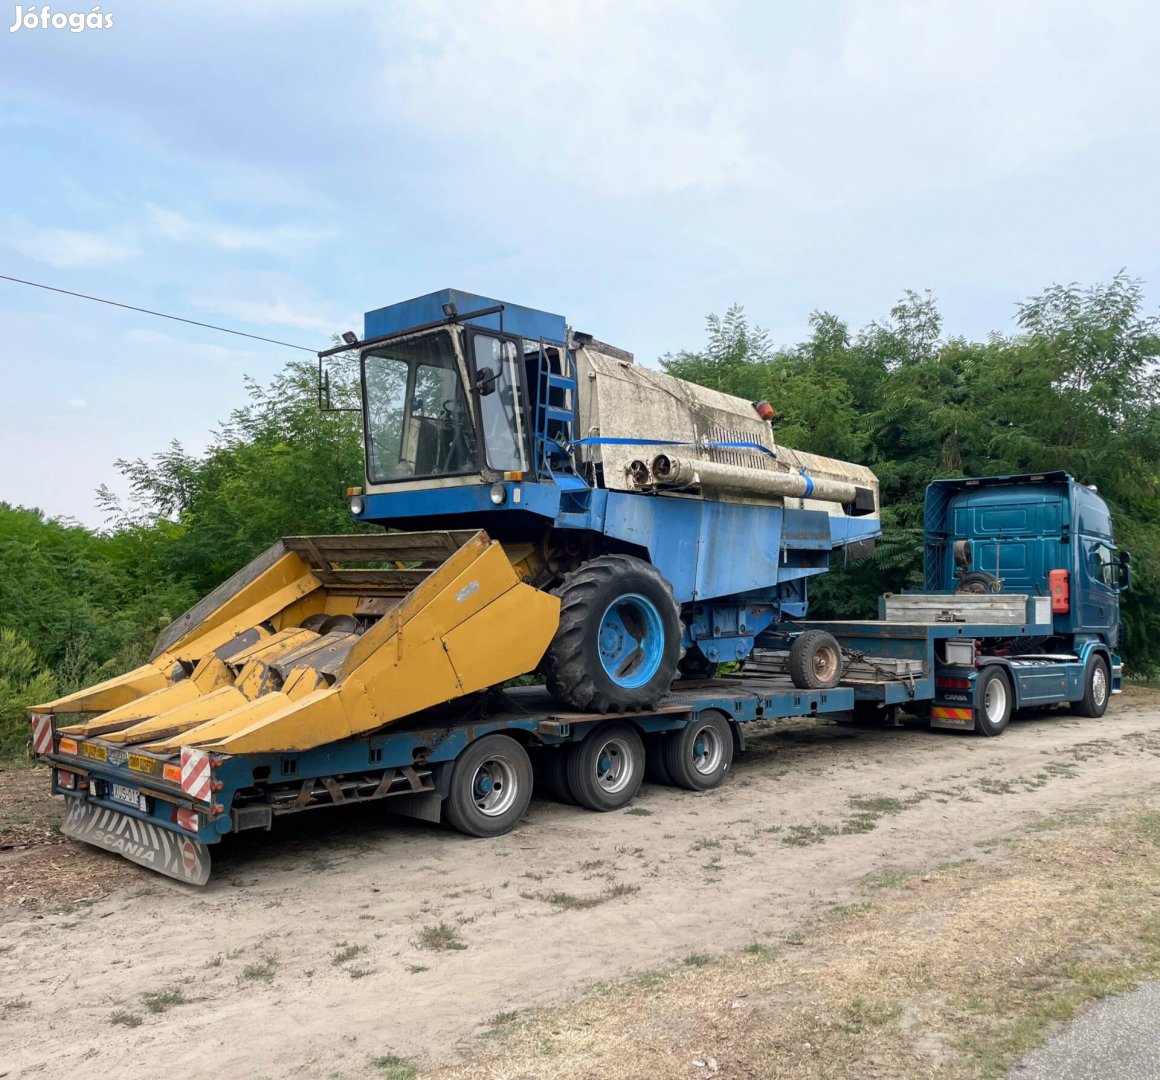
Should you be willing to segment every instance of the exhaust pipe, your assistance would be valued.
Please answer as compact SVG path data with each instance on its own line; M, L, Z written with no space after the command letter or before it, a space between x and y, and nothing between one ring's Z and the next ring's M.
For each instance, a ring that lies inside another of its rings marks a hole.
M766 471L710 461L682 459L662 454L653 459L650 472L656 486L677 487L699 486L707 490L738 495L802 498L843 504L854 503L857 497L857 487L854 483L825 477L813 477L799 473Z

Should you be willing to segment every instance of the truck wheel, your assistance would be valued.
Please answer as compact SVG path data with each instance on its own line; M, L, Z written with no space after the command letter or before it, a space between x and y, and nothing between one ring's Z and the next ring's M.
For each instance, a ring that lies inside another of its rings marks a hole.
M494 837L510 831L523 817L530 801L533 783L533 770L528 754L520 744L506 735L492 734L478 739L467 747L455 763L451 777L449 793L444 803L446 820L457 831L476 837Z
M654 733L645 737L645 751L646 755L645 778L650 783L667 786L673 786L673 780L668 771L665 747L670 735L666 733Z
M720 713L706 710L682 729L668 736L664 744L666 765L673 784L691 790L705 791L715 788L722 783L731 764L734 750L733 735L727 719Z
M975 719L975 732L987 736L998 736L1007 728L1012 712L1013 696L1009 682L1003 670L995 665L981 671L976 692Z
M816 630L807 630L798 635L793 641L789 656L789 672L793 683L796 687L806 689L830 689L837 685L842 675L842 655L837 639L827 632Z
M1095 654L1089 660L1085 669L1083 698L1070 704L1072 712L1082 717L1095 718L1103 716L1106 711L1110 694L1110 688L1107 663L1101 655Z
M567 576L556 592L561 601L559 625L543 664L548 691L572 708L584 711L615 712L653 707L668 691L675 676L681 645L679 608L668 582L648 563L627 555L604 555L591 560Z
M962 574L954 591L960 594L985 594L1001 592L1002 584L998 578L991 574L984 571L973 571Z
M643 779L645 760L645 750L640 734L629 724L613 722L600 725L581 742L575 745L568 754L567 771L569 788L580 805L593 810L604 812L621 808L631 802L637 793Z

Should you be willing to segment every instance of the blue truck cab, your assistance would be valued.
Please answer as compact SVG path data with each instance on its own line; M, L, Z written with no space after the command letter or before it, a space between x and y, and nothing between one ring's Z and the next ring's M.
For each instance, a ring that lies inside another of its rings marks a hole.
M1108 506L1097 492L1062 471L1034 474L938 480L928 486L924 504L924 590L881 596L877 621L809 623L806 628L833 636L848 661L845 680L857 689L856 711L905 709L929 714L931 726L1000 735L1016 710L1067 704L1079 715L1098 718L1106 710L1110 696L1122 690L1122 664L1117 653L1121 635L1119 595L1131 585L1130 556L1116 548Z

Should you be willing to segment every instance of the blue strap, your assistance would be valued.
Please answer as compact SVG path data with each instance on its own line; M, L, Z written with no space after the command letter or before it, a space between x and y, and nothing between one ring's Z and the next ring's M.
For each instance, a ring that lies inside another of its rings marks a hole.
M775 451L761 444L748 441L720 441L701 443L683 441L619 437L589 437L573 441L572 446L613 445L670 446L715 449L744 449L762 452L776 459L778 455Z

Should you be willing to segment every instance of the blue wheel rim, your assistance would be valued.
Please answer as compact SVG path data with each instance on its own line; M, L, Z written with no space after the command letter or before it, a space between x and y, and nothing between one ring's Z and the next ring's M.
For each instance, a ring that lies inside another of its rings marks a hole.
M626 689L635 689L647 684L659 670L664 656L665 640L663 621L655 604L643 595L633 593L620 596L608 606L600 620L598 635L598 649L600 662L605 673L617 686Z

